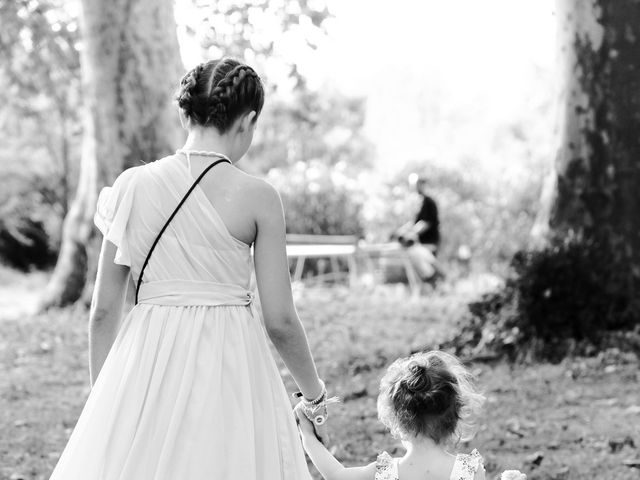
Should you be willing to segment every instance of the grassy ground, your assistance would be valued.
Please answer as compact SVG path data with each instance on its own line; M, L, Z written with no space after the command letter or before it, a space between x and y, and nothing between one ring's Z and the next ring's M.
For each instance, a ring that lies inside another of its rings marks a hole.
M530 479L639 479L640 469L625 466L624 461L640 459L640 378L638 361L633 357L610 352L600 358L576 359L557 365L518 366L478 364L472 366L488 398L487 408L480 431L471 444L459 446L463 451L476 447L485 455L490 479L506 468L518 468L528 473ZM351 465L370 462L381 449L400 454L401 448L376 421L375 400L379 379L388 363L398 356L435 345L449 337L455 329L454 321L464 309L465 297L458 292L442 293L411 302L400 288L386 287L371 291L338 288L297 290L297 306L306 327L321 374L326 378L329 389L344 399L343 405L334 409L330 423L333 433L333 449L338 457ZM87 361L87 315L83 309L66 309L39 316L21 315L17 308L0 309L0 480L47 479L75 423L89 392ZM285 381L290 391L295 389L286 372ZM39 285L38 280L25 283L31 290Z

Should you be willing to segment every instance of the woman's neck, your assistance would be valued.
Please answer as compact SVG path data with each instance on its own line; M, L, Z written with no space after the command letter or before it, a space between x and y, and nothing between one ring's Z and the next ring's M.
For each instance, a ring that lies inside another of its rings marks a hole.
M204 132L203 129L194 129L190 131L183 147L184 150L201 151L214 152L222 154L228 157L232 150L228 136L221 135L213 129L206 129L211 131Z

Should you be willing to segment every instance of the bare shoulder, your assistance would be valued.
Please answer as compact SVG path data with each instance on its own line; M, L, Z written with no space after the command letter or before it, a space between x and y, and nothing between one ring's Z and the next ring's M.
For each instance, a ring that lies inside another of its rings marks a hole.
M273 213L280 214L282 210L280 195L274 186L267 181L263 179L249 175L241 171L241 181L245 190L250 193L246 198L251 204L253 211L257 213Z

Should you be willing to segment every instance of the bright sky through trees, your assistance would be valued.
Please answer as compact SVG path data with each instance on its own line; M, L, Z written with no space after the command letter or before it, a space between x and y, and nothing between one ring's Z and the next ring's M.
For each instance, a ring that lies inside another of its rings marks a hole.
M318 51L320 60L310 60L302 66L308 68L311 77L325 78L352 93L366 95L368 99L367 133L376 141L379 159L405 159L427 157L447 159L448 155L461 141L477 152L479 160L499 168L504 160L489 153L493 148L491 134L482 126L508 124L530 114L526 112L552 100L554 93L551 87L556 38L553 0L401 0L394 2L352 0L334 2L332 10L336 17L326 45ZM553 129L553 111L548 111L549 121L545 127Z
M552 133L555 116L552 107L554 95L553 80L556 34L553 0L399 0L392 2L377 0L330 0L330 10L335 17L329 22L327 38L321 40L316 52L304 47L304 42L296 41L294 31L276 41L276 53L297 63L300 70L316 88L332 87L367 98L367 134L375 141L380 166L392 169L408 160L423 158L445 163L465 161L480 164L492 171L518 167L512 159L528 153L496 148L496 142L504 144L504 138L496 139L500 129L524 129L522 142L537 142L537 157L553 155ZM178 21L197 22L197 10L187 6L188 0L178 0ZM183 40L183 57L187 65L200 61L198 48L186 48ZM264 33L268 38L278 38L265 21Z

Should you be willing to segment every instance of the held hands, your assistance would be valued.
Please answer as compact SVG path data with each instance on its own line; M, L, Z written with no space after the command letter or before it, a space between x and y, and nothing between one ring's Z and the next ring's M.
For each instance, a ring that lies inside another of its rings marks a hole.
M329 433L326 422L321 425L314 424L306 415L302 403L298 403L294 409L296 419L303 442L316 440L325 445L325 446L329 443L330 439Z
M296 416L297 422L303 441L307 441L314 438L323 443L328 439L327 437L326 424L317 427L307 418L302 409L301 402L295 406L294 411ZM315 428L322 429L323 435L317 432Z
M310 400L305 398L301 392L294 393L293 396L300 399L299 403L295 406L295 413L298 418L297 422L300 427L304 442L311 438L310 431L314 433L313 437L324 444L328 443L329 439L326 423L329 414L327 406L340 401L337 397L327 398L327 391L324 382L320 379L321 389L320 394L314 399Z

